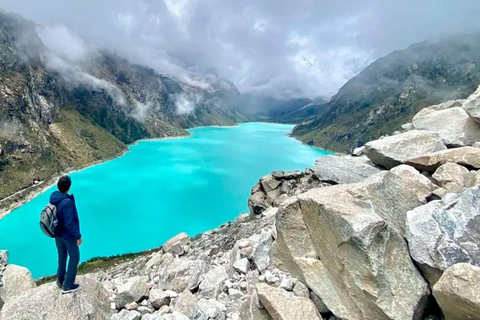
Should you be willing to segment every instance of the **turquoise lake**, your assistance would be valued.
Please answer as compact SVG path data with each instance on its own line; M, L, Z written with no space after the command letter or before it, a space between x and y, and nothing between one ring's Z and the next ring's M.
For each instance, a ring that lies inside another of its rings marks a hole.
M129 147L130 151L121 157L71 174L72 184L71 192L75 195L80 219L83 242L81 249L81 262L94 257L136 252L160 246L171 237L182 231L192 236L219 226L225 222L233 220L241 213L248 212L247 201L251 188L261 176L269 174L273 170L292 170L313 167L315 159L328 154L328 152L308 146L288 136L294 126L262 123L246 123L235 127L203 127L189 130L192 135L186 138L143 141ZM9 262L27 267L37 277L56 273L57 260L55 242L43 234L38 225L40 212L48 202L50 194L57 187L53 187L0 220L0 249L9 249L10 257Z

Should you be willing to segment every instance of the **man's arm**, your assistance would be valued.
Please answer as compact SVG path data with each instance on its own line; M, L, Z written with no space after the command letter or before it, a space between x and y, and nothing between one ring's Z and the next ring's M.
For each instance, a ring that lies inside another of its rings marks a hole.
M63 216L64 214L64 222L65 228L68 232L69 233L75 237L73 238L77 241L81 239L81 235L80 230L79 221L75 207L74 201L70 200L65 201Z

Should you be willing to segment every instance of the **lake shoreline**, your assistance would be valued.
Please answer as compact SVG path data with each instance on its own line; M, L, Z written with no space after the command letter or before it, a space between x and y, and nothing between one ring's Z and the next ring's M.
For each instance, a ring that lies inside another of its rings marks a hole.
M194 136L190 131L188 135L169 136L169 137L139 139L129 144L127 144L125 149L116 155L89 163L83 166L70 168L59 172L40 182L18 191L5 198L0 200L0 220L16 209L33 199L53 186L61 176L66 175L98 165L121 157L131 151L130 147L142 142L188 138ZM234 128L239 126L239 124L222 126L218 125L210 126L199 126L186 129L186 130L208 128ZM265 121L258 121L258 123L264 123L274 125L285 125L282 123L271 122ZM291 134L291 133L286 135L306 145L308 145ZM315 146L309 146L317 149L326 150Z
M0 220L6 216L14 210L18 208L47 190L54 185L61 176L66 175L98 165L121 157L132 150L129 148L136 145L141 142L150 141L155 141L177 139L187 138L193 136L193 134L189 132L189 134L156 138L149 138L139 139L129 144L127 144L125 149L116 155L89 163L83 166L75 167L58 172L37 184L32 185L16 192L0 200ZM186 129L186 130L212 127L221 128L232 128L240 126L236 124L234 125L228 125L222 126L218 125L210 126L199 126Z
M43 181L18 191L1 200L0 201L0 220L5 217L14 210L20 207L44 192L56 184L59 178L64 175L68 175L88 168L96 166L121 157L131 151L130 147L135 145L143 141L154 141L175 139L186 138L191 136L190 132L188 135L170 136L169 137L140 139L126 145L126 148L116 155L89 163L83 166L70 168L56 173Z

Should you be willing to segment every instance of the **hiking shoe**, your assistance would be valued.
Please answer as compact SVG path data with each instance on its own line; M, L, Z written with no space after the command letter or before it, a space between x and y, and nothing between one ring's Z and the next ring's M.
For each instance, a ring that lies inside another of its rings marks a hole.
M62 294L66 294L75 292L75 291L79 290L80 286L79 284L73 284L72 288L63 288L62 293Z
M60 289L64 288L63 287L63 282L56 281L56 286Z

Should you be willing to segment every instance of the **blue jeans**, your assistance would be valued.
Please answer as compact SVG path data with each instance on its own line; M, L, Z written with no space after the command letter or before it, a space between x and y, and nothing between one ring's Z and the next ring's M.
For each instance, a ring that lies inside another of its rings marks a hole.
M60 237L56 237L55 240L57 248L58 254L58 260L57 281L64 284L63 287L68 290L72 288L76 277L78 263L79 265L80 255L79 248L75 240L67 240ZM68 269L67 266L67 256L69 256Z

